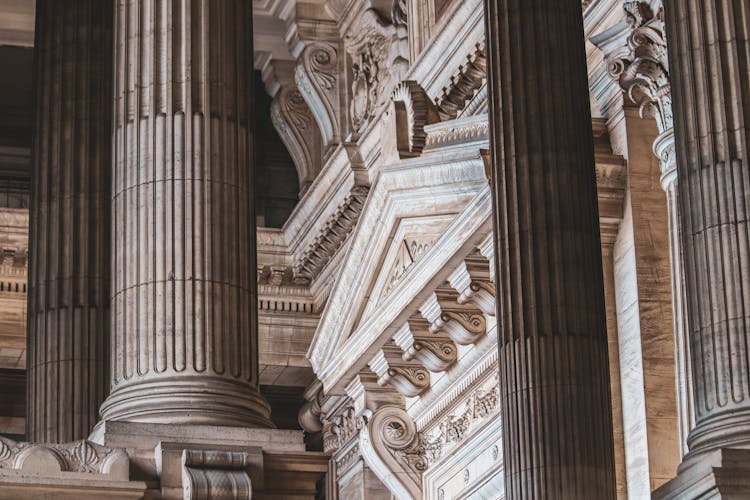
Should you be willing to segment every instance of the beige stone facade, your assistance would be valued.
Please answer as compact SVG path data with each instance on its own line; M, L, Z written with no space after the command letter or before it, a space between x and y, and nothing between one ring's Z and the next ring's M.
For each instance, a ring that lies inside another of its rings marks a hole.
M0 221L0 498L378 499L549 498L743 498L750 495L747 460L750 446L748 286L747 170L748 0L0 0Z

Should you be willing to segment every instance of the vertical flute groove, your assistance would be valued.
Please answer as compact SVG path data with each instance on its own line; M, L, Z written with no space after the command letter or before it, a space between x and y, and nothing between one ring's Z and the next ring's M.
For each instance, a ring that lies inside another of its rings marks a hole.
M688 437L689 458L722 447L747 445L750 441L750 361L748 322L750 317L750 232L748 227L747 194L750 190L747 129L750 119L750 28L746 22L750 13L750 0L669 0L665 2L672 81L682 241L684 252L685 297L692 366L694 426Z
M118 38L114 59L118 71L126 74L127 89L119 90L116 99L125 101L128 110L138 110L137 119L118 116L115 122L115 142L127 145L116 149L115 178L125 181L115 192L112 202L116 215L112 228L126 226L116 238L116 271L128 280L113 287L113 303L122 304L124 321L113 321L115 336L133 347L127 351L114 353L113 393L101 408L104 418L156 422L208 423L269 426L269 409L258 393L257 370L255 276L239 271L254 257L252 212L253 180L244 173L251 169L250 101L238 96L249 91L252 54L251 3L244 0L119 0L117 24L127 26L127 36Z
M498 303L500 364L506 498L612 498L615 490L607 342L593 146L580 2L576 0L486 0L486 13L491 96L490 108L494 177L498 283Z
M35 136L33 140L29 292L27 336L29 345L27 435L31 441L62 442L85 438L96 423L99 405L107 394L108 363L106 356L109 339L109 211L111 138L107 131L111 125L111 60L112 14L110 5L92 0L38 0L37 5L35 67Z

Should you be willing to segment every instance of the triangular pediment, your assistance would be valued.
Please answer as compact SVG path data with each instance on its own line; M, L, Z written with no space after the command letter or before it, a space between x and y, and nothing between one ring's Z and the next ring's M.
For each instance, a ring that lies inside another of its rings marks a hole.
M367 318L376 307L383 302L399 282L403 279L408 279L409 269L426 254L429 249L455 217L455 212L441 215L428 215L399 219L389 239L390 243L380 260L381 264L379 269L374 275L368 292L363 303L359 308L361 312L358 323Z

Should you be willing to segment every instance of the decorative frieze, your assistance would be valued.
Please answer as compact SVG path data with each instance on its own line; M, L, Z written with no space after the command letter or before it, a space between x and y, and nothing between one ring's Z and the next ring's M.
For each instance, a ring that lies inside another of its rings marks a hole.
M318 234L294 265L294 282L298 284L309 284L325 266L344 242L355 226L369 192L369 188L365 186L355 186L325 223Z

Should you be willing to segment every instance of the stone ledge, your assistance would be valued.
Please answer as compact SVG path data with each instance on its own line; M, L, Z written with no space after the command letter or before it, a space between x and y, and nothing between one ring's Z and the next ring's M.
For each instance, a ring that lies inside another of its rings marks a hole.
M704 455L700 461L686 467L676 477L659 488L652 493L652 500L679 500L689 498L733 499L750 498L750 450L725 448Z

